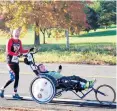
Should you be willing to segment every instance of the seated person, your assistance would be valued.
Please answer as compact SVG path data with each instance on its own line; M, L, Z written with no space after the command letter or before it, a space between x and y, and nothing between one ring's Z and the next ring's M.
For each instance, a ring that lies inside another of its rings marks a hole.
M62 87L64 87L67 86L65 87L71 86L73 88L75 88L73 89L77 91L76 92L89 88L91 88L93 86L94 82L95 81L88 81L82 78L81 78L78 76L72 75L74 76L64 76L61 74L60 73L62 69L62 67L60 64L59 69L57 72L53 71L48 71L44 65L43 64L39 64L38 67L38 68L40 72L40 74L47 74L55 78L59 84L65 83L63 84L66 85Z

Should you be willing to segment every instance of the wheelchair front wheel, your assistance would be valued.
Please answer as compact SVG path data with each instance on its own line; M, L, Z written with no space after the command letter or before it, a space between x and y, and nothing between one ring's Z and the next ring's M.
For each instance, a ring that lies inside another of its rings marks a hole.
M42 75L42 76L35 78L32 82L30 86L30 93L33 99L37 102L41 104L48 103L54 98L56 91L55 84L50 76Z
M102 104L106 104L106 103L110 105L114 102L116 98L116 94L115 91L111 86L104 84L105 85L100 85L96 90L95 95L97 100Z

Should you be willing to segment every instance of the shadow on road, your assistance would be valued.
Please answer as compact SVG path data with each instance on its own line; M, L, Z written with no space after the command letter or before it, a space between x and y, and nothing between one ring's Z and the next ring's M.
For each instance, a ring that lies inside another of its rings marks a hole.
M106 105L108 104L104 105L95 103L98 101L96 101L92 100L94 101L90 100L86 100L82 102L77 101L73 102L75 101L62 101L64 100L60 101L61 100L57 101L59 100L54 100L50 103L47 104L50 105L54 105L67 106L78 107L82 107L95 108L100 108L104 109L102 108L107 109L116 109L116 105L117 105L115 101L115 103L111 105ZM31 99L26 99L18 100L10 98L6 99L8 100L17 101L29 101L30 102L34 100Z
M6 100L18 101L34 101L30 99L21 99L17 100L19 99L7 98Z
M91 103L87 102L90 100L88 100L83 102L79 102L77 101L78 102L68 101L53 101L49 104L54 104L52 105L57 104L65 106L69 106L82 107L87 107L98 108L102 108L106 109L104 108L109 109L116 109L116 103L115 103L111 105L106 105L108 104L104 105L95 103L97 101L91 101Z

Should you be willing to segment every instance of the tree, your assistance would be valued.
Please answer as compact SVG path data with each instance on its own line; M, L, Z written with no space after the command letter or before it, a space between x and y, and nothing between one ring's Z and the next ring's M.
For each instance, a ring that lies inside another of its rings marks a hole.
M35 38L34 43L35 45L39 45L40 44L39 37L39 32L37 28L35 28L39 26L37 22L37 21L36 19L33 23L30 18L31 15L28 13L31 13L33 9L32 10L33 4L33 3L29 1L16 1L12 3L9 1L3 1L5 2L0 2L0 7L2 11L3 16L4 14L5 21L5 25L11 29L17 28L18 27L22 27L23 36L25 34L27 30L29 25L33 25L34 26L35 34L34 32Z
M62 2L56 2L55 7L54 5L54 10L57 14L58 12L58 15L54 14L56 15L57 23L58 26L66 30L65 32L66 34L64 35L68 35L66 37L66 42L67 40L66 45L66 46L69 50L69 36L68 38L69 34L68 36L71 27L74 27L74 31L75 33L79 33L85 26L86 18L86 16L84 12L84 4L80 1L68 1L70 2L66 1L68 2L63 1L65 2L60 3Z
M85 29L87 32L92 29L95 31L98 27L99 29L98 19L99 21L99 16L92 8L88 7L86 7L85 11L87 20L86 21L86 22L88 25L87 24Z
M49 39L51 35L51 29L48 29L47 27L46 32Z
M85 27L86 17L85 13L84 12L84 4L80 1L15 1L14 3L10 3L9 1L5 2L0 4L2 4L2 8L5 7L6 12L4 14L6 18L6 25L9 27L23 27L26 29L29 25L29 24L34 26L35 34L35 40L36 40L35 44L39 43L36 38L39 38L40 27L41 29L48 28L61 28L69 31L70 27L74 27L74 31L78 33ZM6 5L3 6L3 3L4 4Z
M104 25L107 29L107 25L108 26L114 23L115 25L116 21L116 1L101 1L101 8L100 15L100 19L99 23L102 25Z
M94 1L92 5L89 5L98 13L99 17L99 22L98 20L99 25L104 26L105 26L106 29L107 27L108 26L116 23L116 1L114 0L108 1L104 0L102 1Z
M47 29L45 27L44 29L40 28L41 33L42 31L43 37L43 44L45 44L46 43L45 38L45 34Z
M0 15L0 29L8 33L9 32L9 28L5 26L5 22L4 17L3 15Z
M25 30L28 26L28 21L27 23L28 19L27 15L25 15L25 12L30 10L31 8L30 9L31 5L30 7L28 5L26 8L26 3L28 2L16 2L12 3L9 1L2 1L1 3L0 1L0 5L1 13L4 17L5 26L11 29L17 28L18 27L22 27L24 29L25 27Z

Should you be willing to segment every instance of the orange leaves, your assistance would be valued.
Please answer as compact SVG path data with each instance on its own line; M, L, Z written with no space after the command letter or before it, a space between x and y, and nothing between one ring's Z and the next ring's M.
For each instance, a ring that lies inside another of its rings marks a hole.
M84 13L84 4L80 1L55 1L57 0L50 1L46 0L48 1L34 1L20 2L15 2L14 8L15 7L16 9L16 15L17 13L18 11L19 15L23 15L21 17L21 18L19 16L15 19L20 19L22 19L17 21L22 21L22 20L27 24L35 24L33 23L37 22L38 26L43 28L44 27L48 28L49 27L54 28L56 27L68 29L71 27L76 27L77 31L83 30L82 29L82 28L85 23L86 17ZM21 7L20 11L16 6ZM13 8L14 7L11 7L11 11ZM17 16L15 15L14 15L15 18ZM10 13L9 15L11 16Z
M63 28L68 29L72 26L73 27L78 27L80 26L80 28L75 28L78 30L82 30L81 26L84 25L85 21L85 17L86 19L84 12L84 4L81 3L81 1L53 1L43 2L38 1L38 2L36 1L33 7L34 7L33 12L32 10L33 15L31 16L33 19L33 16L35 13L34 20L38 21L39 26L44 27L51 27L55 28L59 27ZM79 26L78 25L79 23Z
M67 10L66 9L62 10L66 13L67 13Z

